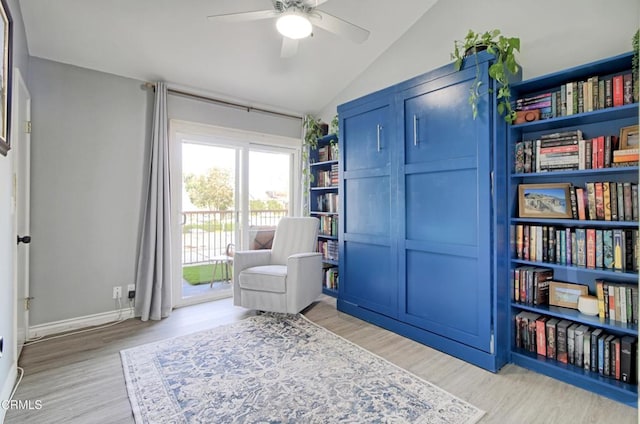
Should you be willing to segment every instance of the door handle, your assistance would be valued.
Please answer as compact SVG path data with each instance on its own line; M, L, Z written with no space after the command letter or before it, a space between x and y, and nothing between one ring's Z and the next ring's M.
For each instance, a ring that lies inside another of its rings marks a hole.
M377 127L377 152L380 152L381 150L381 131L383 127L382 126L378 124Z
M20 244L21 242L25 244L29 244L31 241L31 236L17 236L17 244Z
M416 114L414 114L413 117L413 136L414 146L418 146L418 118Z

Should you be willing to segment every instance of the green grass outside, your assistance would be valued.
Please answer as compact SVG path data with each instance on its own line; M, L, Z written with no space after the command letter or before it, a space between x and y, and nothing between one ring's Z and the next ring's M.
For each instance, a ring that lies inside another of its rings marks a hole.
M187 266L183 267L183 277L190 285L209 284L212 280L213 264L207 264L203 265ZM215 281L222 281L226 279L225 271L225 267L221 265L217 265L216 272ZM232 277L232 267L229 270L229 277Z

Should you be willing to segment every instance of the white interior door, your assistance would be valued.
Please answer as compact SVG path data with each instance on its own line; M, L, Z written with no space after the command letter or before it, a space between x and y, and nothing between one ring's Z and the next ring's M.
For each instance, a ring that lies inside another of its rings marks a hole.
M16 249L14 270L14 280L17 302L16 309L16 358L18 358L27 337L28 325L29 279L30 208L30 95L19 70L15 68L13 77L11 144L13 157L14 183L14 211L16 235Z

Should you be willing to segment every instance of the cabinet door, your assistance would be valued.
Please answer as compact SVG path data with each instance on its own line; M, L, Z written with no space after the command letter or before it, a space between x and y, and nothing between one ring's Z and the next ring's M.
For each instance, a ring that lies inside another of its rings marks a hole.
M340 153L340 162L343 166L341 193L342 211L341 236L339 297L368 309L393 317L397 317L397 250L392 243L391 228L394 212L391 206L396 204L397 192L391 190L395 177L391 173L390 163L394 150L391 143L393 132L390 97L386 96L357 107L339 111L341 122L340 132L342 139Z
M390 104L386 98L382 101L374 102L349 112L349 115L342 120L341 132L343 139L348 139L348 143L342 145L345 171L353 171L379 168L389 166L392 135L390 124Z
M482 97L477 118L473 119L471 109L467 101L469 90L475 77L475 69L469 69L429 82L405 92L396 99L404 117L404 174L400 184L405 199L399 203L404 207L404 226L401 230L400 262L405 284L400 287L400 315L403 320L443 336L486 351L491 352L492 292L491 253L491 170L492 128L486 95ZM484 79L483 87L487 87L487 63L480 68Z

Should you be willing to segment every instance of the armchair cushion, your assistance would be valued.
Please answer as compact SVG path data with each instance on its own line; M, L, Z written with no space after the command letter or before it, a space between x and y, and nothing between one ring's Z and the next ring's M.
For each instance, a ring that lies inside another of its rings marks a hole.
M278 293L286 293L287 266L281 265L267 265L265 266L258 266L246 269L239 275L239 284L241 289L255 290Z

